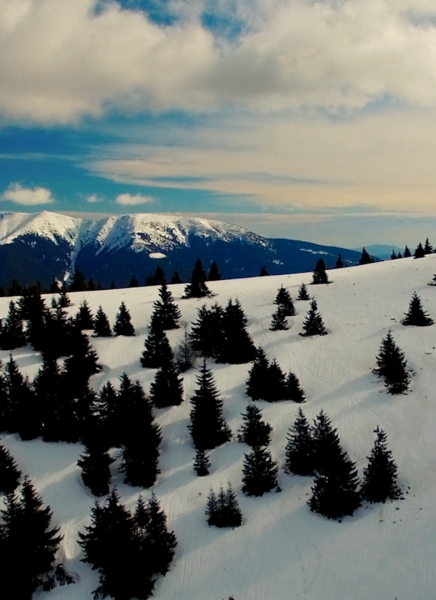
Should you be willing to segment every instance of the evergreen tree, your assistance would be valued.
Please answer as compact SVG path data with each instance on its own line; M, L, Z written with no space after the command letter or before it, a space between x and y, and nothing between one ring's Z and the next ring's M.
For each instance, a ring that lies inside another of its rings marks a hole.
M207 279L209 280L207 281L218 281L222 279L221 275L218 268L216 261L213 261L210 268Z
M363 472L364 476L362 484L361 494L363 498L371 502L384 502L388 499L399 499L401 492L397 484L397 467L392 457L392 452L387 449L387 438L386 433L377 426L375 431L376 437L373 449L368 457L368 465Z
M416 292L414 292L411 299L408 312L405 315L401 322L403 325L426 326L430 326L435 322L429 317L427 312L423 310L422 304L420 299Z
M306 398L305 394L302 388L299 380L295 374L291 372L289 372L286 379L285 386L286 391L285 398L293 401L297 403L304 403Z
M111 476L110 471L110 465L116 460L111 458L106 448L100 443L93 441L89 441L85 446L84 452L81 456L77 464L82 470L82 478L83 482L91 491L94 496L102 496L109 494L109 484Z
M302 283L299 289L299 294L298 292L297 300L301 300L305 301L310 300L310 297L308 292L307 287L304 283Z
M159 285L160 286L166 283L166 280L163 269L159 266L155 269L155 273L151 276L146 277L146 280L145 285L148 286L155 286Z
M184 372L190 369L194 365L196 354L191 345L190 339L187 328L185 326L184 331L184 335L183 339L177 347L175 354L176 362L178 367L181 372Z
M76 332L72 319L69 319L67 313L58 305L54 311L47 311L45 318L44 341L42 350L44 356L56 358L70 355L72 351L72 345Z
M278 290L274 302L277 306L282 308L283 313L285 317L291 316L295 316L296 312L293 303L292 299L288 290L282 286Z
M285 376L280 366L274 357L269 366L267 384L267 393L264 399L269 402L274 402L287 399L286 381Z
M156 301L153 305L156 316L160 321L163 330L168 330L177 329L179 326L179 321L181 317L181 311L175 303L171 292L165 282L159 289L159 294L160 300Z
M403 258L403 256L401 252L398 252L397 257L399 259Z
M325 284L329 283L328 276L326 270L327 269L326 264L324 260L320 258L317 262L314 269L312 278L313 276L312 284Z
M263 277L264 276L269 276L270 274L267 269L266 266L267 265L263 265L260 270L259 276Z
M313 475L315 464L315 442L312 435L311 428L305 416L300 407L294 424L289 428L287 436L286 453L285 470L302 476Z
M74 320L75 326L80 330L94 329L94 319L88 303L85 299L80 306Z
M207 499L206 512L208 524L221 528L226 527L239 527L242 523L242 515L236 495L233 490L230 482L226 491L221 487L218 496L211 490Z
M0 432L6 432L10 431L10 420L11 416L10 412L11 408L9 401L9 397L8 392L5 376L0 372ZM2 363L0 360L0 367L2 367Z
M98 356L96 352L92 347L87 336L81 332L77 332L71 347L72 352L70 356L65 359L63 367L63 377L65 382L64 387L71 397L76 397L86 391L90 377L101 370L101 365L98 364Z
M9 432L18 432L22 440L28 440L36 438L39 434L41 429L41 416L38 411L34 395L27 378L24 378L11 354L10 359L5 368L6 374L5 383L7 395L6 424Z
M132 276L129 283L129 287L138 287L139 285L139 283L135 275L132 275Z
M256 351L256 355L252 367L249 372L249 376L246 385L246 395L255 400L264 399L268 396L269 390L269 370L270 364L263 349L260 345Z
M336 269L343 268L345 267L345 265L341 256L341 254L338 254L338 257L336 261L335 266Z
M311 433L313 441L313 467L317 473L325 473L330 469L334 469L336 464L340 464L342 453L339 437L337 430L333 428L330 419L322 409L315 419Z
M211 465L209 458L205 450L200 450L198 449L195 456L193 468L197 475L198 476L205 476L209 474L209 470Z
M87 287L85 278L83 273L76 267L69 286L69 291L73 292L82 291L86 291Z
M149 551L148 557L150 562L149 567L153 573L166 574L173 559L177 542L176 537L173 531L169 531L167 527L167 518L164 512L161 510L160 505L154 493L153 492L146 509L148 514L147 535L147 543Z
M268 446L270 442L272 428L270 424L263 421L261 411L258 407L253 404L249 404L246 408L246 412L242 414L243 423L241 428L238 433L238 440L252 447L261 446Z
M7 317L1 322L0 341L0 348L3 350L10 350L27 345L26 344L26 340L23 329L23 325L19 311L14 301L9 302L9 309Z
M425 242L424 249L424 254L430 254L433 252L433 248L430 243L428 238L427 237Z
M310 304L310 308L303 323L303 333L299 334L306 337L311 336L318 335L323 336L328 334L327 330L325 328L321 314L318 311L317 301L313 299Z
M121 302L118 313L117 312L114 328L114 332L116 336L120 335L127 336L135 336L135 330L131 322L131 316L124 302Z
M206 283L207 276L200 259L197 259L193 270L191 275L190 282L185 288L184 293L184 298L198 298L212 296L211 292L207 286Z
M157 372L155 378L150 387L150 398L153 404L157 408L162 408L172 406L177 406L181 404L183 400L183 382L179 375L174 359L172 351L168 355L163 357L162 363Z
M18 487L21 476L21 472L18 467L16 462L7 448L0 444L0 493L5 494L11 494Z
M280 304L277 309L273 314L271 324L269 329L272 331L287 330L289 329L288 324L285 313L285 311Z
M231 438L231 432L222 414L223 403L219 396L212 374L206 367L205 359L200 370L200 374L197 378L198 387L191 399L190 425L188 425L195 448L201 450L205 450L212 449L230 440Z
M189 337L192 349L205 358L217 358L223 355L226 342L225 338L224 323L225 314L221 306L216 303L209 309L204 305L198 310L198 317L196 322L192 324L192 329Z
M41 415L42 425L42 433L44 441L50 442L59 441L70 441L70 437L68 433L73 415L73 409L69 399L64 393L64 389L62 383L61 371L55 358L44 356L43 363L33 382L33 387L35 391L36 400L36 404Z
M363 247L362 250L361 256L358 263L360 265L364 265L369 264L373 262L373 260L367 251L365 247Z
M218 346L216 357L218 362L224 362L232 364L242 364L250 361L254 359L256 354L256 349L252 340L247 330L247 318L238 300L234 302L230 299L224 311L222 324L223 328L223 345L220 350Z
M396 260L398 258L397 255L397 254L393 248L390 258L392 259L390 260Z
M278 492L278 484L277 480L278 470L278 463L272 460L271 453L264 447L254 447L251 453L244 455L242 486L242 491L249 496L260 496L276 488Z
M405 249L403 255L404 259L405 258L411 257L411 253L407 245L406 244Z
M183 283L183 282L178 271L176 270L175 270L171 279L170 283L173 284L178 284Z
M122 435L120 435L120 415L122 412L120 396L114 387L111 382L107 382L98 392L93 406L94 420L99 425L101 441L103 446L108 448L115 447L120 447L121 443Z
M52 514L49 507L44 507L41 497L36 492L30 480L26 478L20 490L20 496L9 493L6 497L5 509L0 512L1 516L2 572L2 599L7 600L17 599L24 600L30 600L36 591L52 587L55 579L55 558L61 539L58 528L51 526Z
M7 293L8 296L20 296L23 292L23 288L20 282L16 279L12 279L8 290Z
M415 250L414 255L414 257L415 259L422 258L425 256L425 252L421 242L420 242Z
M54 294L55 294L59 293L60 289L61 289L59 281L53 276L49 289L49 293Z
M112 333L110 326L109 321L101 306L99 306L96 315L94 322L94 337L111 337Z
M62 287L59 292L58 302L57 303L60 308L66 308L70 306L71 306L71 301L67 293L66 287Z
M411 377L407 370L407 362L403 351L398 347L393 339L390 329L385 338L383 338L376 360L377 366L372 372L381 378L384 378L386 387L389 393L394 394L398 394L406 392L409 387Z
M167 362L168 358L173 356L172 350L167 337L163 329L159 318L153 312L148 336L144 342L144 350L140 359L142 367L154 368L158 368L162 366Z

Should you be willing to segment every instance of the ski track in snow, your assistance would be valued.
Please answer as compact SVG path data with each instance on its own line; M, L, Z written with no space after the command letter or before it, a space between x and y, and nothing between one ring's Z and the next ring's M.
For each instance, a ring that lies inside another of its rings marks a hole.
M196 370L184 374L185 401L181 406L155 411L163 432L161 473L154 489L179 540L175 559L167 576L157 581L155 600L226 600L231 595L238 600L432 600L436 589L436 433L436 400L434 394L436 371L436 326L420 329L399 324L414 290L420 295L425 309L436 319L436 288L427 285L436 269L436 255L419 260L406 259L328 272L332 285L308 286L310 295L315 297L330 335L308 339L298 336L310 302L295 301L301 282L311 283L311 273L216 282L209 284L216 296L205 300L182 300L184 285L170 286L182 312L182 321L189 324L197 319L197 308L217 302L225 306L229 298L238 298L249 319L248 328L256 344L262 344L270 360L275 357L284 370L296 372L308 397L302 409L310 421L324 408L339 433L343 447L362 473L374 440L373 430L378 425L387 431L388 444L396 460L404 499L379 505L366 504L340 524L311 513L306 503L313 480L283 473L287 429L294 421L299 406L291 402L271 404L258 402L265 420L273 425L272 456L280 463L279 482L283 492L266 494L263 498L247 498L240 492L243 455L250 450L235 439L248 399L244 394L249 365L218 365L208 360L224 402L224 412L234 435L233 441L210 452L212 467L210 476L198 479L192 469L194 453L187 428L190 409L189 398L196 386ZM30 475L64 535L60 557L79 580L75 585L57 588L43 596L50 600L81 600L91 597L99 578L82 562L76 534L88 524L94 499L80 481L80 470L76 465L82 445L47 444L39 440L21 442L16 435L1 436L24 472ZM139 361L158 289L152 287L69 294L74 304L67 311L73 315L85 297L94 313L101 304L113 325L121 300L127 303L137 334L134 338L91 339L104 369L90 380L95 390L110 380L117 386L123 371L140 380L147 392L156 370L141 368ZM388 396L381 381L371 373L380 344L390 327L414 374L408 395ZM204 510L209 489L227 485L228 480L236 490L244 517L243 526L234 530L210 528L206 524ZM297 315L288 319L289 331L269 332L275 294L282 282L294 299ZM127 507L133 510L140 492L147 499L152 491L126 486L114 463L112 480ZM41 357L26 347L12 352L24 374L33 379L41 364ZM183 329L167 332L173 348L183 339ZM0 318L7 315L9 298L0 298ZM4 365L10 353L0 352ZM0 220L0 236L6 235Z

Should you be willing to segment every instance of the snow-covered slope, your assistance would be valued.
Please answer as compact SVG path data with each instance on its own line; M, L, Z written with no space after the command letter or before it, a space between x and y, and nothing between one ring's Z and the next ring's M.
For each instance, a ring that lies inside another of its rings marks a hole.
M429 600L435 597L436 457L436 325L426 328L404 327L399 323L415 290L432 317L436 317L436 288L428 286L436 269L436 254L420 260L406 259L329 272L333 284L308 288L316 298L330 335L305 339L298 335L309 303L296 301L297 315L290 319L289 331L269 332L274 296L281 283L289 289L294 299L302 281L310 283L310 274L214 282L211 287L216 295L207 304L238 297L247 314L251 336L286 370L292 369L300 379L308 397L303 410L310 420L323 408L338 429L343 446L362 473L374 440L373 430L378 425L385 430L397 464L404 500L364 506L338 524L310 512L306 504L312 479L287 475L280 469L279 481L282 491L251 499L240 494L242 460L249 448L235 440L211 452L212 471L208 477L197 478L192 469L193 449L187 428L190 409L189 398L195 386L195 370L184 374L185 401L181 406L155 411L163 432L161 474L154 488L179 541L174 563L166 577L158 581L155 600L223 600L232 595L238 600ZM80 576L77 584L47 592L46 600L82 600L90 598L98 577L81 559L76 533L87 525L94 499L82 484L76 462L83 448L79 445L22 442L10 434L2 439L54 512L54 517L64 536L62 548L67 568ZM109 380L116 384L123 371L140 380L147 391L156 371L141 368L139 360L158 288L135 288L71 295L74 304L69 310L73 315L85 296L94 312L101 303L112 323L121 301L126 303L137 331L136 338L92 339L104 369L91 379L95 390ZM410 393L398 396L387 395L382 383L371 373L382 337L391 328L414 373ZM224 401L225 416L235 435L247 402L244 392L249 365L219 365L209 361ZM204 509L209 488L217 489L229 481L237 491L244 517L243 527L233 530L219 530L206 525ZM273 425L272 455L283 466L287 430L295 418L299 406L291 402L272 404L258 402L266 421ZM12 352L23 371L33 378L41 363L40 357L27 348ZM148 499L152 491L126 487L113 465L113 481L128 507L133 508L140 492ZM171 286L186 323L194 321L202 301L182 300L183 286ZM168 332L173 347L182 338L183 330ZM8 299L0 299L0 318L6 314ZM1 352L4 363L9 353Z

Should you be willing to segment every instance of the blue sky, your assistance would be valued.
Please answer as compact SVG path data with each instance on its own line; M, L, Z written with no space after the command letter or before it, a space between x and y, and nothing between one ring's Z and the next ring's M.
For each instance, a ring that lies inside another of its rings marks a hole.
M436 4L429 0L129 0L78 0L68 4L53 0L0 0L0 210L31 212L42 210L115 214L135 212L183 213L229 220L271 237L287 237L354 247L377 242L411 246L431 234L436 225L436 52Z

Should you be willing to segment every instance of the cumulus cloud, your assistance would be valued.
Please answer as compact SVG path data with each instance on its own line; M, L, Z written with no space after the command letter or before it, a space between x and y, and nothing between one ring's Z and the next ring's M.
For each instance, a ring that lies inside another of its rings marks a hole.
M129 194L125 193L117 196L114 203L125 206L134 206L138 205L149 204L154 201L153 197L149 196L143 196L138 194L134 195Z
M104 199L100 196L97 194L93 194L86 196L86 202L93 204L94 203L98 203L103 201Z
M106 3L103 10L95 12L96 0L76 0L67 4L54 0L1 0L0 23L0 113L5 119L60 123L74 122L84 115L101 116L106 109L115 106L131 109L214 109L225 106L241 105L265 111L308 108L353 111L385 97L413 105L434 107L436 103L436 6L433 0L363 0L314 2L310 0L240 0L238 11L240 31L235 39L220 38L198 19L204 3L200 0L170 3L174 11L184 5L182 17L172 26L151 22L143 11L123 9L115 2ZM219 0L217 7L224 11L236 4L230 0Z
M11 185L3 194L3 199L17 204L31 206L33 205L48 204L54 203L54 199L50 190L42 187L28 188L21 187L21 185L17 183Z

